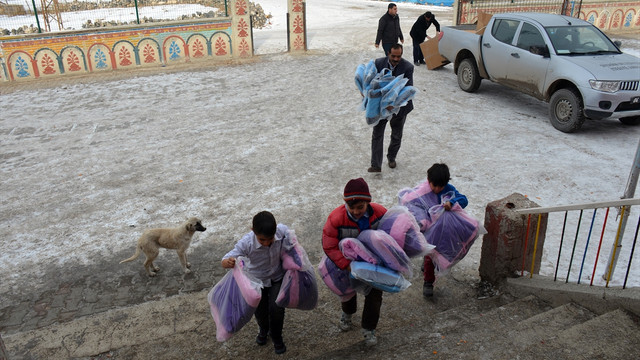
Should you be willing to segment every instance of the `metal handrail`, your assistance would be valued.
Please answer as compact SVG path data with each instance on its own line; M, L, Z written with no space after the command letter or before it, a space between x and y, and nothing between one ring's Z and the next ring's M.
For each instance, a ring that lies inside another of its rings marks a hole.
M539 228L543 214L548 214L554 212L565 212L564 221L558 254L558 261L556 264L556 274L554 277L554 282L557 278L557 273L566 227L567 215L569 211L580 211L573 248L569 264L569 272L574 258L575 248L577 244L583 213L585 209L594 209L593 216L582 261L578 283L580 283L580 279L582 274L588 243L591 237L593 225L597 209L602 208L607 208L599 245L598 246L598 253L591 278L591 285L593 285L593 280L602 243L602 238L610 208L619 208L621 220L617 230L610 260L603 278L606 282L606 287L608 287L614 271L617 258L617 254L621 246L621 240L626 222L631 206L640 205L640 198L634 198L632 199L622 199L610 201L550 207L539 207L515 210L517 213L528 216L527 232L524 240L524 248L523 261L521 275L522 277L525 267L525 261L529 236L529 225L531 221L531 217L536 213L538 218L534 244L533 257L531 264L530 276L533 276L536 255L539 236ZM623 288L626 288L627 281L631 263L635 249L638 232L638 228L640 228L640 217L634 239L626 275L624 281ZM565 281L569 282L569 273Z
M567 211L577 210L592 209L612 207L620 207L627 206L640 205L640 198L635 198L631 199L622 199L610 201L581 204L563 206L547 207L541 207L522 209L518 209L514 211L523 214L541 214L554 212Z

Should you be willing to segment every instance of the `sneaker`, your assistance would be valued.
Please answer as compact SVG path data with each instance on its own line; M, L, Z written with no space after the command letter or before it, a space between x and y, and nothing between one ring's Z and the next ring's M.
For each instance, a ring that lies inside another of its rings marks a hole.
M389 161L388 164L390 168L396 168L397 164L396 161Z
M256 343L260 346L266 345L267 343L268 336L266 332L264 334L261 330L256 337Z
M420 66L421 64L421 62L414 62L415 67L416 66Z
M352 314L347 314L343 312L339 323L339 327L341 331L345 331L345 332L350 330L352 326Z
M424 282L423 289L423 296L427 298L433 297L434 293L433 287L433 283L429 282Z
M362 329L362 331L364 338L365 344L368 346L373 346L377 344L377 339L375 335L375 330L370 330Z
M369 167L367 171L371 173L377 173L381 172L381 168L379 167L378 167L373 166Z
M286 352L286 346L283 341L279 343L274 343L274 350L275 354L282 354Z

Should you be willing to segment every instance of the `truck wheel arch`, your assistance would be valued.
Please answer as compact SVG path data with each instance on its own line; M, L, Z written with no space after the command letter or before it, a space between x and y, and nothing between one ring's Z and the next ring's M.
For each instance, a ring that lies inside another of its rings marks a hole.
M456 56L456 58L454 62L454 73L457 74L460 63L464 60L468 58L472 58L475 62L475 58L472 52L468 50L464 49L463 48Z

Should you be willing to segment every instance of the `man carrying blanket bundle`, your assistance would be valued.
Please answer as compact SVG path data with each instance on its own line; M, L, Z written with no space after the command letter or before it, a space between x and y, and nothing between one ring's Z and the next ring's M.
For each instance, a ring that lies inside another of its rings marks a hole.
M406 105L402 106L397 113L391 116L390 120L382 119L373 128L371 148L372 149L371 160L371 165L368 169L368 172L376 173L381 172L381 168L383 159L383 149L384 133L387 122L389 122L391 127L391 138L387 153L388 164L390 168L396 168L396 157L400 148L403 132L403 128L407 114L413 110L413 105L412 100L409 100ZM408 61L402 58L403 52L403 47L400 43L392 46L388 56L376 59L375 64L378 73L388 68L394 77L403 76L408 80L405 85L405 87L413 86L413 78L414 66ZM386 110L391 110L389 105Z
M331 212L323 228L322 241L323 250L328 258L341 272L350 272L351 261L344 256L339 247L340 240L347 238L356 238L360 232L369 229L376 229L381 217L387 212L386 208L379 204L371 202L372 198L366 181L362 178L349 180L344 189L344 203ZM375 332L379 319L382 300L382 290L372 288L365 298L361 324L366 346L371 346L377 343ZM340 330L347 331L352 328L352 316L357 310L357 294L345 301L341 302L342 313L339 325Z

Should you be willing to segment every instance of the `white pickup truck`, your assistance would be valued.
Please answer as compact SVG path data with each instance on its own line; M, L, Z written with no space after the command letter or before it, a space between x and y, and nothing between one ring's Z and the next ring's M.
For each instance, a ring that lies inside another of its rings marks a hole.
M483 78L496 82L550 103L549 114L551 124L558 130L569 133L580 129L586 118L593 119L616 118L626 125L640 125L640 58L620 52L620 42L614 43L596 27L583 20L556 14L528 13L505 13L493 15L482 35L450 27L443 27L438 47L440 54L453 64L460 88L470 93L478 89Z

